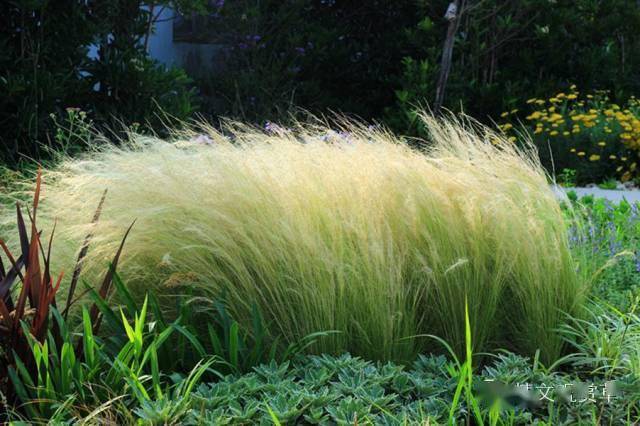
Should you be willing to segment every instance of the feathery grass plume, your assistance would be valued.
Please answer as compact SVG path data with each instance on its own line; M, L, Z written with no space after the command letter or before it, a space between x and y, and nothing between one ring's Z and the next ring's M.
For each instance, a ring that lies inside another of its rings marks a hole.
M58 260L64 255L71 266L84 236L91 231L95 238L84 262L83 276L94 283L134 217L137 221L118 269L140 296L149 290L162 291L178 277L189 275L188 283L214 298L224 292L230 313L241 322L249 322L257 305L271 334L289 343L315 331L340 330L312 347L316 351L335 353L347 351L373 359L405 360L435 345L428 339L407 337L430 333L441 336L464 354L466 295L476 352L504 346L531 355L538 347L548 361L561 354L562 342L555 331L566 313L578 313L586 295L586 283L578 276L569 248L562 213L534 153L528 147L522 150L478 124L447 119L437 120L424 113L422 118L432 137L417 150L408 146L386 130L343 121L336 132L319 123L301 124L290 130L271 125L265 130L229 122L221 132L209 127L171 142L135 135L127 145L106 147L79 160L68 160L46 173L40 217L58 218ZM91 224L93 210L105 189L109 191L99 223Z

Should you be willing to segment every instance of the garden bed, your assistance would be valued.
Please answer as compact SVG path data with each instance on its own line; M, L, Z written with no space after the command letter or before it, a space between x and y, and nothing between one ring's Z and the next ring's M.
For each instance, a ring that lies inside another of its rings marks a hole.
M109 146L78 159L67 160L39 175L29 214L17 212L17 237L3 248L11 266L2 270L2 345L7 373L2 385L6 419L164 424L169 423L380 424L434 423L525 424L540 420L556 424L634 422L640 416L640 320L636 312L640 303L639 204L586 197L558 201L532 151L521 150L487 130L423 116L436 145L422 151L407 146L381 129L350 125L337 132L315 125L293 129L229 126L224 133L192 134L170 142L144 137L121 147ZM62 269L77 271L70 280L56 274ZM24 192L4 196L25 201ZM14 214L2 218L3 230Z

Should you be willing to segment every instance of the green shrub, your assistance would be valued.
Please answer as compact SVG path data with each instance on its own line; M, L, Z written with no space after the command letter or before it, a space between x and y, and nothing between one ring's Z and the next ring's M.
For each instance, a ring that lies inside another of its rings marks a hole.
M136 231L127 245L122 270L138 298L148 291L172 294L193 286L213 300L224 293L228 312L247 330L256 306L271 337L281 337L287 345L318 331L339 331L318 341L311 350L332 353L348 351L375 359L412 359L416 353L433 347L433 341L415 336L426 333L443 336L461 353L464 346L464 301L467 297L477 351L506 346L530 355L539 348L547 361L560 355L563 343L554 332L566 312L578 315L588 288L575 271L562 213L539 165L530 152L516 151L511 144L494 144L498 135L424 117L435 143L423 152L405 146L385 130L347 124L342 133L311 125L288 131L273 125L265 131L230 124L227 137L211 129L189 141L171 143L139 136L128 148L109 147L82 160L69 160L50 172L41 214L58 218L59 245L58 255L75 258L74 243L91 229L96 240L85 261L85 277L99 273L118 241L116 237L131 216L137 217ZM105 187L110 192L99 224L91 225L88 207ZM55 205L47 204L48 198L59 200Z
M311 111L341 111L367 118L381 116L384 108L393 102L393 77L397 72L397 64L407 52L403 27L417 21L416 6L413 1L377 0L373 2L348 2L300 0L243 0L216 3L221 6L203 27L209 29L203 38L222 47L213 72L194 69L193 74L198 76L198 85L203 95L205 112L255 122L282 119L287 112L298 107Z
M481 2L467 3L455 38L451 70L445 94L445 106L455 111L461 110L483 121L498 121L500 112L513 110L525 99L535 96L541 97L560 87L568 87L572 82L587 90L610 89L615 100L621 103L639 90L633 64L639 59L630 52L637 51L640 41L640 7L625 0L613 0L602 2L587 0L565 1L535 0L522 0L505 2L501 0L487 0ZM415 113L416 107L434 101L444 40L449 22L443 17L450 0L435 0L416 3L417 22L405 23L406 47L402 46L404 52L408 52L400 75L392 74L391 81L395 82L396 104L388 108L386 119L397 131L421 134L420 122Z
M80 2L70 1L52 2L3 2L0 6L0 93L4 94L0 98L0 159L18 161L18 153L33 155L38 151L33 141L47 142L45 134L52 131L52 124L49 118L50 113L60 114L65 107L78 107L78 100L91 90L89 82L79 78L78 71L84 68L88 60L87 47L92 41L94 33L93 27L85 14L85 6Z
M130 58L131 53L127 52L116 58L109 57L101 61L95 61L90 69L91 79L100 89L90 94L91 103L88 107L90 112L95 118L95 124L102 130L122 130L123 125L136 125L143 131L163 134L169 125L175 126L191 117L197 109L196 90L192 81L182 69L174 67L169 68L164 65L145 57L143 53L137 52L135 58Z
M369 119L380 119L399 132L415 134L422 131L415 109L434 100L444 40L449 22L444 16L450 1L376 0L372 2L291 0L243 0L231 2L216 2L217 7L201 27L205 28L199 41L210 41L222 47L213 72L194 71L204 95L206 112L252 121L277 119L296 106L318 113L338 111ZM556 2L550 8L548 0L521 0L515 1L485 0L464 8L464 15L455 38L452 67L446 93L446 106L454 110L462 109L481 120L497 119L501 111L514 108L521 99L545 94L572 81L588 89L610 88L618 99L625 99L639 88L634 74L638 59L632 54L639 46L640 8L628 0Z
M56 142L57 123L67 119L67 109L81 108L97 126L120 130L122 124L130 125L134 122L162 129L161 124L174 118L187 119L196 108L195 92L190 80L181 69L169 69L148 58L143 41L152 25L153 14L137 0L126 0L115 2L84 2L62 0L57 2L37 1L23 1L3 2L0 6L0 126L0 160L12 165L25 161L23 156L47 159L48 153L43 147L61 148ZM177 1L176 7L185 11L201 10L202 0ZM89 55L89 46L96 47L97 54Z

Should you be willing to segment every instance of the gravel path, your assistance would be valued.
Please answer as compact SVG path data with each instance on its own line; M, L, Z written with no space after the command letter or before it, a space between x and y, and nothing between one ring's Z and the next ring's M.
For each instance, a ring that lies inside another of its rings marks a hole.
M631 203L640 202L640 190L607 190L596 187L570 187L566 188L558 186L553 186L553 189L560 198L565 198L568 191L575 191L579 197L590 195L597 197L605 198L613 202L619 202L625 199Z

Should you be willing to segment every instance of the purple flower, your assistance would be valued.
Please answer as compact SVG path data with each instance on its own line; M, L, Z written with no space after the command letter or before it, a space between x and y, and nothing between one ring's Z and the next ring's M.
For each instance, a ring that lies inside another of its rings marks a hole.
M620 250L621 246L618 242L614 241L611 241L609 245L609 248L611 256L613 256L617 254Z
M190 142L203 145L212 145L213 141L209 136L204 134L201 134L191 139Z
M264 129L269 133L279 133L284 131L287 130L276 124L269 121L267 121L264 126Z
M568 229L568 233L570 245L574 247L577 246L580 241L579 235L577 229L578 228L574 225L573 225Z
M297 54L301 55L301 56L305 54L305 48L303 47L295 47L294 49Z

